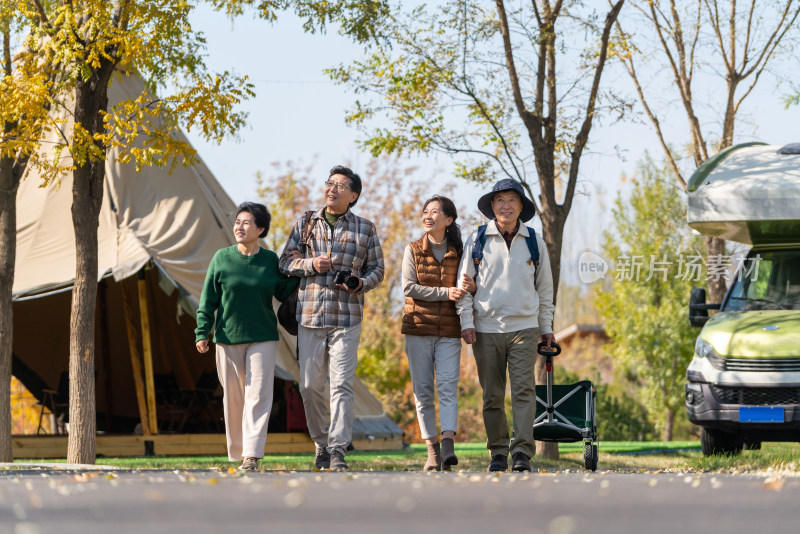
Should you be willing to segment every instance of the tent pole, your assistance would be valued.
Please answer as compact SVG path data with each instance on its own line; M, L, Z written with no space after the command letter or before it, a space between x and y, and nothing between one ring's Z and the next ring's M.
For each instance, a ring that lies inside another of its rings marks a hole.
M139 271L138 278L138 289L143 355L146 391L149 420L149 424L152 434L158 434L153 368L152 349L152 338L150 329L146 275L144 267Z
M142 372L142 367L137 347L135 329L133 321L132 312L127 293L123 284L121 284L122 293L129 346L133 375L137 398L137 402L143 433L146 436L151 435L149 427L145 394L145 387Z

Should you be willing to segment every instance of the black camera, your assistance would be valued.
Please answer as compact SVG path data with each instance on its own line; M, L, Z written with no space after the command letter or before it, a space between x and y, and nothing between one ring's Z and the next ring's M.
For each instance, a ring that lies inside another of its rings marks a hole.
M354 276L350 270L335 271L334 284L343 284L351 290L356 290L360 283L360 279L356 276Z

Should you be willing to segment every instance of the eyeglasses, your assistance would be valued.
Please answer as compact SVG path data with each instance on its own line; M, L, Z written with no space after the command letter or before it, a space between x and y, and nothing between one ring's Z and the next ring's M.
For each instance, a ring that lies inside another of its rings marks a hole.
M433 210L426 210L422 212L422 216L425 217L430 217L432 218L442 213L444 211L435 209Z
M351 188L349 186L342 183L338 183L330 180L328 180L324 182L324 184L326 189L330 188L334 188L339 191L348 190Z

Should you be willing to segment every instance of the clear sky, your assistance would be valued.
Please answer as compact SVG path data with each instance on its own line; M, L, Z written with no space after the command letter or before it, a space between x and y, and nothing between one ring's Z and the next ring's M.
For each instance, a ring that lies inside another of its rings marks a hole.
M327 169L338 163L348 161L358 173L371 156L358 150L358 131L344 123L344 111L350 107L354 97L345 87L335 85L323 74L322 69L361 57L361 49L331 29L327 34L310 35L303 32L299 20L290 15L282 15L274 26L245 15L232 22L206 8L199 8L194 18L195 29L205 32L208 43L208 66L215 71L232 70L240 74L248 74L255 85L256 97L244 105L250 114L248 127L241 132L239 141L226 141L221 145L205 142L193 135L188 135L200 155L235 202L255 198L255 172L269 172L272 162L290 160L307 165L315 161L320 183L327 177ZM612 222L608 211L620 187L620 175L633 173L639 155L648 149L656 160L661 159L661 150L644 117L639 125L630 123L610 125L608 120L596 121L590 137L590 151L582 160L579 190L564 236L563 276L574 279L573 260L586 249L598 250L601 233ZM785 110L771 80L765 79L740 113L736 142L759 140L777 144L800 141L797 126L800 121L800 107ZM451 167L447 156L409 159L409 164L420 165L422 178L432 180L432 194L438 181L454 181L446 174ZM455 197L458 205L474 206L484 189L460 181ZM628 89L626 74L609 68L602 78L607 87ZM677 100L664 117L682 117L683 111ZM665 126L672 131L684 127L682 123Z

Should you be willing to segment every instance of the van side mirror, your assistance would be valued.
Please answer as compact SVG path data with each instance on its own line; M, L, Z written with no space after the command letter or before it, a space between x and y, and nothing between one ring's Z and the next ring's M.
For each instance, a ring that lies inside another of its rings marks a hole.
M708 311L710 309L720 309L720 304L706 304L706 290L702 288L694 288L691 292L690 297L688 318L691 326L696 327L701 327L709 320Z

